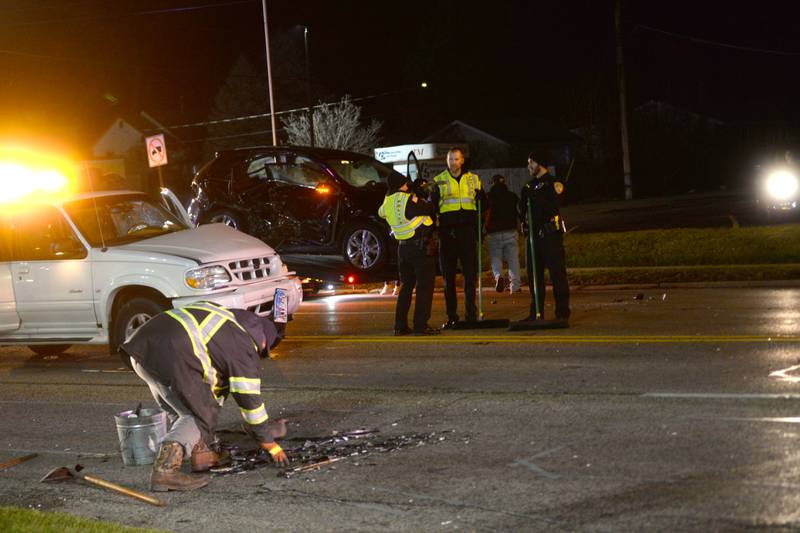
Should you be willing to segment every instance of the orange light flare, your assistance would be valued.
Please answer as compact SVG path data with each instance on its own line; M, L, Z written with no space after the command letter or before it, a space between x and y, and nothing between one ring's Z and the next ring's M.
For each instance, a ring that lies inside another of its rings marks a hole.
M21 204L51 199L68 195L75 186L76 176L76 166L70 160L37 150L14 146L0 146L0 203L7 204Z
M328 185L323 183L319 183L315 188L315 190L318 194L325 195L329 194L332 192L332 188Z

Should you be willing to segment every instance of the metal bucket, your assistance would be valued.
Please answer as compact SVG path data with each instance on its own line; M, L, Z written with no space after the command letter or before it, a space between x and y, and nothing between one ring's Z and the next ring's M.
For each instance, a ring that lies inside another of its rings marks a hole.
M128 466L152 464L155 460L162 440L167 432L167 416L165 412L157 409L141 409L138 418L133 410L125 411L115 415L116 426L120 443L120 450L124 465Z

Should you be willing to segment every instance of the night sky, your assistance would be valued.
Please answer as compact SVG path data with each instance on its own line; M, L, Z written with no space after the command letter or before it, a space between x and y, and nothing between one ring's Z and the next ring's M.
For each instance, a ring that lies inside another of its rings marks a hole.
M579 126L583 104L593 100L606 115L617 113L613 1L485 2L413 1L399 2L270 0L269 10L278 111L306 102L302 25L308 26L314 97L328 102L347 94L357 97L390 93L364 102L365 115L383 120L386 142L413 142L452 119L472 120L544 117L571 127ZM85 149L115 116L135 116L143 109L169 126L208 118L218 89L239 57L246 57L257 70L241 79L267 107L261 0L114 0L0 0L0 137L43 140L73 149ZM800 10L787 2L738 3L685 1L647 2L623 1L623 13L630 106L657 99L726 121L796 121L800 115L800 38L796 27ZM203 138L204 129L182 129L186 138ZM418 87L422 80L430 85L425 91Z

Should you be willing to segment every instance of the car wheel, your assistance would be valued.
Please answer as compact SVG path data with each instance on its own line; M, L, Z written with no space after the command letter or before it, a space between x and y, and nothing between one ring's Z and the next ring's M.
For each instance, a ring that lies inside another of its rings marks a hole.
M222 223L228 226L241 231L245 231L242 216L230 210L221 210L210 213L206 223Z
M123 363L129 368L131 368L130 360L127 356L119 352L119 347L133 336L136 332L142 326L151 318L167 309L165 305L146 297L135 297L130 300L121 306L118 311L111 326L111 332L109 346L110 353L119 353Z
M387 239L380 230L371 224L361 224L352 227L344 233L343 244L343 256L348 265L362 272L374 271L385 263L388 253Z
M58 355L64 352L73 345L67 344L43 344L41 345L28 345L28 348L36 354L40 356Z

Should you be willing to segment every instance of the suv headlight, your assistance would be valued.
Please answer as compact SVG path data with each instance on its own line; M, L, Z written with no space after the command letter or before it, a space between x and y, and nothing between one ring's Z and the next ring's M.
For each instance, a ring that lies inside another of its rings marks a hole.
M191 270L186 273L185 280L188 286L194 289L213 289L221 287L225 285L231 281L231 276L224 267L217 265L218 266L205 267Z
M794 197L798 190L799 185L797 176L792 172L785 170L779 170L772 173L768 176L766 185L767 191L774 200L785 201Z

